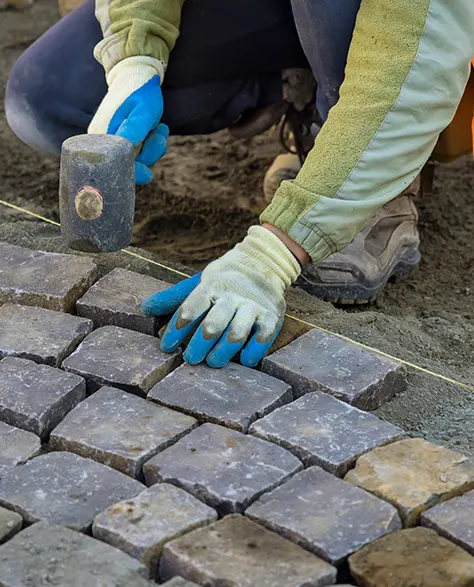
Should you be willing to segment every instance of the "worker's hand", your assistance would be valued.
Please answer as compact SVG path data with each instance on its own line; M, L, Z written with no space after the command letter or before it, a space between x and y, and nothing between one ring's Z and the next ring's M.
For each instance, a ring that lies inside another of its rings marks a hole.
M171 352L177 349L196 326L200 324L188 345L184 355L185 361L190 364L197 364L205 360L209 366L218 368L225 365L242 350L240 357L242 364L251 367L256 366L267 352L281 329L286 306L284 296L285 291L300 273L299 263L281 240L266 228L255 226L250 229L246 238L232 250L219 259L211 263L203 272L147 299L141 306L147 315L164 315L175 312L162 338L161 347L164 352Z
M107 77L109 90L99 107L88 129L90 134L114 134L126 138L136 147L142 145L140 152L136 158L135 170L136 174L136 183L140 185L150 183L152 176L151 167L166 153L166 143L169 133L168 127L160 122L163 112L163 99L160 84L160 77L155 65L156 60L146 57L130 57L120 62L112 68Z

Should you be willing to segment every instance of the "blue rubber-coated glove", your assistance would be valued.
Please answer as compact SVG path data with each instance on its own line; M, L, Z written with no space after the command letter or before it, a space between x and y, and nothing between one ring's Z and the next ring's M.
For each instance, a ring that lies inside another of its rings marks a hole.
M184 354L185 362L194 365L206 360L209 367L224 367L239 351L241 363L249 367L255 367L268 351L279 332L283 323L286 306L284 296L285 291L299 275L300 267L296 259L280 239L267 229L259 226L250 227L247 237L232 250L206 267L203 272L145 300L141 309L148 315L164 315L175 312L162 338L161 347L164 352L172 352L178 348L195 327L200 324L188 345Z
M135 162L136 184L141 185L149 183L152 178L151 167L166 153L166 142L169 135L168 127L160 122L163 112L163 98L159 80L163 77L163 65L155 59L147 57L130 57L120 62L112 68L107 77L109 89L98 109L88 129L89 134L114 134L126 138L136 147L142 146Z

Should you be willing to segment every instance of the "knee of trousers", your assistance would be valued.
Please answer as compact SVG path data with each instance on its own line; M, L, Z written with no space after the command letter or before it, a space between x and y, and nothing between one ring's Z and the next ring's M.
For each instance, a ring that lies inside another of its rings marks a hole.
M11 71L7 84L5 98L5 112L7 121L12 131L27 145L38 151L57 156L60 154L60 147L55 140L54 133L55 121L50 108L49 102L44 90L44 85L35 81L30 74L31 70L31 64L27 64L21 56Z

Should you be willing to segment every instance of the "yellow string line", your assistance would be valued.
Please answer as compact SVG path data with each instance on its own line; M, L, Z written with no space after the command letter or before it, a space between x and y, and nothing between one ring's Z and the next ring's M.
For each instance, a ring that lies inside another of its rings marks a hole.
M370 351L375 352L383 356L426 374L432 376L470 391L474 391L474 386L458 381L405 360L391 355L380 350L340 334L331 331L322 327L289 314L285 314L286 317L297 322L319 330ZM181 271L177 270L133 252L126 249L121 249L121 251L129 255L155 265L186 278L191 276ZM39 219L48 223L59 227L60 224L52 220L0 199L0 204Z

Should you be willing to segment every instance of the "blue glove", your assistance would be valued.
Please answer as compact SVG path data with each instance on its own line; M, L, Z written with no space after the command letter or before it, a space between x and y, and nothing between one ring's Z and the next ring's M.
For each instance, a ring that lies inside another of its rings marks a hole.
M150 168L166 153L166 144L169 133L168 127L160 122L163 112L163 99L160 83L160 78L156 66L156 60L146 57L130 57L118 63L110 72L107 78L109 90L99 107L87 131L92 134L114 134L126 138L136 147L141 146L140 152L136 158L135 168L136 174L136 184L141 185L149 183L152 178L152 172Z
M148 315L166 315L175 312L162 338L161 347L164 352L172 352L181 346L194 329L198 327L187 347L184 356L186 362L193 365L206 361L210 367L223 367L239 352L241 364L255 368L270 348L283 325L285 309L284 292L299 275L301 267L287 248L273 233L262 227L252 227L244 241L221 258L210 264L203 272L145 300L142 305L143 312Z

